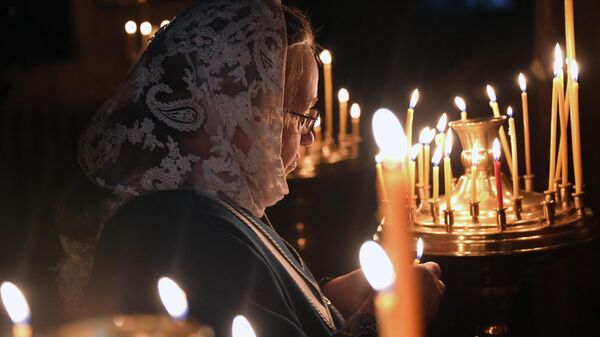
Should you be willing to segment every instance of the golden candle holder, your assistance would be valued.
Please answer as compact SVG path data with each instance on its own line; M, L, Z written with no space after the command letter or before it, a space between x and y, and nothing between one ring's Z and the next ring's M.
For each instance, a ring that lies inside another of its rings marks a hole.
M437 200L431 200L433 201L429 201L430 210L430 214L432 218L432 222L435 224L439 224L439 218L440 214L439 201Z
M532 174L530 175L525 175L524 174L523 179L525 183L525 190L529 192L533 191L534 179L534 175Z
M560 195L561 195L560 199L562 203L562 208L567 208L571 207L572 184L568 183L566 184L562 184L560 188Z
M423 202L426 195L425 187L417 185L421 206L416 211L416 216L412 230L415 238L422 237L428 247L428 254L438 256L478 256L507 255L524 252L549 250L590 240L598 234L598 224L594 221L588 221L591 211L584 206L583 193L572 195L572 204L566 196L571 190L570 185L565 186L559 185L558 190L545 194L520 190L518 199L513 197L511 182L502 174L503 205L511 205L506 209L499 209L496 198L496 182L493 172L492 141L498 136L499 128L507 120L506 116L451 121L449 125L459 135L462 146L461 160L465 171L459 178L451 192L452 212L444 211L444 222L436 221L434 216L436 208L446 209L445 197L441 197L438 204ZM479 143L479 162L477 168L477 202L472 202L471 189L473 183L470 172L472 149L475 142ZM557 193L561 194L561 208L557 207L556 197ZM525 182L532 178L525 177Z

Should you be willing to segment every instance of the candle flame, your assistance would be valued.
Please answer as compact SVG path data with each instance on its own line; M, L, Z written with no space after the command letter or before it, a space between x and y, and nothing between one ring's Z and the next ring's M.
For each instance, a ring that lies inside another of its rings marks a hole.
M380 164L384 159L384 155L381 153L379 153L375 155L375 160L377 164Z
M526 79L523 73L519 73L518 78L519 85L522 92L525 92L526 90Z
M165 308L171 317L177 320L185 319L187 317L188 309L187 297L185 293L175 281L167 277L161 277L158 282L158 293Z
M234 319L232 323L232 337L257 337L251 325L247 319L242 315L237 315Z
M438 122L436 126L436 130L437 129L439 133L443 133L445 131L447 123L448 118L446 113L443 113Z
M437 146L435 151L432 157L432 163L434 166L438 166L442 156L442 152L443 148L442 146Z
M445 143L445 153L448 158L451 154L453 142L453 134L451 129L449 129L446 136Z
M137 30L137 25L135 21L131 20L130 20L125 23L124 27L127 34L135 34Z
M423 254L424 248L424 243L421 237L417 240L417 244L416 259L419 260L420 260Z
M508 106L507 109L507 114L509 117L513 117L513 110L511 106Z
M412 109L414 109L419 99L419 91L420 90L416 89L412 92L409 107Z
M427 139L430 129L429 131L429 127L426 127L422 129L419 136L419 143L421 144L425 144L428 142L424 141Z
M466 111L466 104L464 100L464 99L459 96L456 96L454 99L455 104L459 109L462 112Z
M318 117L317 118L314 124L314 127L320 127L321 125L321 120L320 116Z
M555 47L554 58L555 58L554 63L554 75L555 77L559 75L559 74L562 69L563 61L563 57L561 49L559 44L557 43Z
M164 20L160 23L160 27L163 27L169 24L171 22L168 20Z
M473 146L471 157L472 165L475 166L478 164L479 160L479 144L476 140Z
M360 118L361 112L360 106L356 103L353 103L351 106L350 112L351 118L356 119Z
M492 150L493 154L495 160L499 160L501 155L501 152L500 143L498 139L499 138L495 138L493 142Z
M347 102L349 99L349 92L345 88L341 88L338 92L338 98L339 102Z
M421 149L422 145L420 144L416 144L412 146L410 150L410 156L411 160L415 161Z
M575 82L579 81L578 80L578 75L579 71L577 62L574 60L572 60L571 63L571 69L572 80Z
M332 60L332 56L330 52L326 49L319 54L319 57L322 63L325 64L331 64Z
M372 288L378 291L386 290L392 287L396 281L396 277L393 266L389 257L382 247L374 241L367 241L361 245L359 253L359 258L361 269Z
M145 21L140 24L140 30L141 34L146 36L150 34L152 29L152 26L150 22L146 21Z
M487 85L486 88L487 94L489 98L490 102L496 102L496 95L494 90L492 86L491 85Z
M385 108L379 108L374 114L372 122L373 131L376 143L384 157L386 159L396 162L400 161L406 157L407 148L406 144L407 140L401 124L393 112Z
M428 133L425 139L424 138L425 142L424 144L430 144L434 138L436 133L436 129L435 128L431 128Z
M2 300L4 306L10 318L14 324L21 324L28 323L30 318L30 309L28 304L23 294L17 286L10 282L3 282L0 287L0 296Z

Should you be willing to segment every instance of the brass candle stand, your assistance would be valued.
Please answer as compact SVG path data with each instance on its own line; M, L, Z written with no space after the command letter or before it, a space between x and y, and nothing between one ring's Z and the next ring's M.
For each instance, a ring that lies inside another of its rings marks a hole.
M445 197L440 197L441 202L430 202L426 198L426 188L417 185L418 195L421 201L414 220L413 233L415 238L420 237L427 243L427 251L429 255L444 256L482 256L507 255L524 252L549 250L589 240L597 235L597 224L593 221L588 221L592 215L591 210L585 207L583 200L583 193L571 194L571 184L562 185L558 179L554 185L554 190L544 194L533 191L520 190L517 199L513 195L511 182L506 176L502 176L503 202L509 208L498 208L496 197L496 183L493 171L492 142L498 135L499 128L507 120L505 116L464 120L449 122L450 127L459 135L462 146L461 160L465 171L451 191L452 210L446 208ZM476 140L479 144L479 159L477 181L477 200L471 200L471 191L472 181L470 173L472 147ZM524 180L526 185L533 177L527 176ZM443 211L443 221L439 221L439 213Z

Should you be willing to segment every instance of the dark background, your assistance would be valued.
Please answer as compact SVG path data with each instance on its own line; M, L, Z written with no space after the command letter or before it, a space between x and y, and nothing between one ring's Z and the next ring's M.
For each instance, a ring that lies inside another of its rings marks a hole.
M553 46L557 41L564 47L564 24L561 0L483 0L337 1L285 1L307 11L317 33L317 43L333 52L334 90L342 86L349 89L352 99L363 107L362 132L364 140L360 162L335 174L308 180L297 179L290 182L292 194L270 212L272 220L293 243L298 239L297 222L305 223L306 248L301 251L318 276L342 274L356 267L356 253L361 242L371 236L375 222L370 114L383 105L398 113L403 121L411 90L418 87L422 93L415 115L414 131L435 123L442 112L448 112L451 120L460 116L452 100L457 94L466 99L470 116L490 116L484 85L493 84L502 110L509 104L515 108L518 132L522 135L520 96L516 78L519 71L528 75L533 165L537 190L542 190L548 168L549 119ZM60 190L78 171L76 160L77 139L88 119L124 78L130 65L126 57L123 24L128 20L159 22L172 17L193 2L176 0L152 1L142 4L127 0L33 1L9 1L1 6L3 39L0 67L0 280L12 280L23 287L33 309L33 324L42 327L59 323L62 318L53 281L61 250L51 211ZM544 264L522 282L511 318L517 335L595 336L593 322L599 310L597 285L598 244L569 249L557 256L556 263ZM589 205L596 209L600 205L598 148L594 129L598 122L600 75L598 58L600 46L600 3L590 0L575 1L577 56L580 67L580 102L585 186ZM480 294L453 293L450 287L437 321L429 331L434 335L473 335L465 316L481 308ZM448 273L450 286L454 275L479 263L449 260L442 266ZM471 300L452 302L463 295ZM7 324L3 314L0 324Z

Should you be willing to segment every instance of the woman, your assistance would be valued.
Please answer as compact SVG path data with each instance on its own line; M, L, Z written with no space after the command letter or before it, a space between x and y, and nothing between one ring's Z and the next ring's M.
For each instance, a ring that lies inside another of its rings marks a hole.
M62 218L66 226L62 239L67 255L60 274L62 291L67 297L69 306L76 307L75 298L84 297L83 312L95 315L119 312L163 312L156 295L156 280L165 275L172 277L187 291L191 317L214 327L217 336L227 336L233 316L243 313L254 326L258 336L375 336L371 290L358 271L330 281L321 289L298 255L276 232L264 216L264 211L288 193L285 177L295 168L300 145L310 145L314 139L311 130L316 116L310 109L316 100L318 73L313 50L313 34L304 17L272 0L252 0L234 1L216 0L202 2L185 11L157 34L140 60L116 94L106 102L95 116L80 144L80 164L90 180L102 189L94 191L97 201L80 201L83 181L71 189L71 201L65 204ZM437 306L442 290L437 264L420 267L432 306ZM341 310L342 317L325 295ZM67 215L75 209L80 215Z

